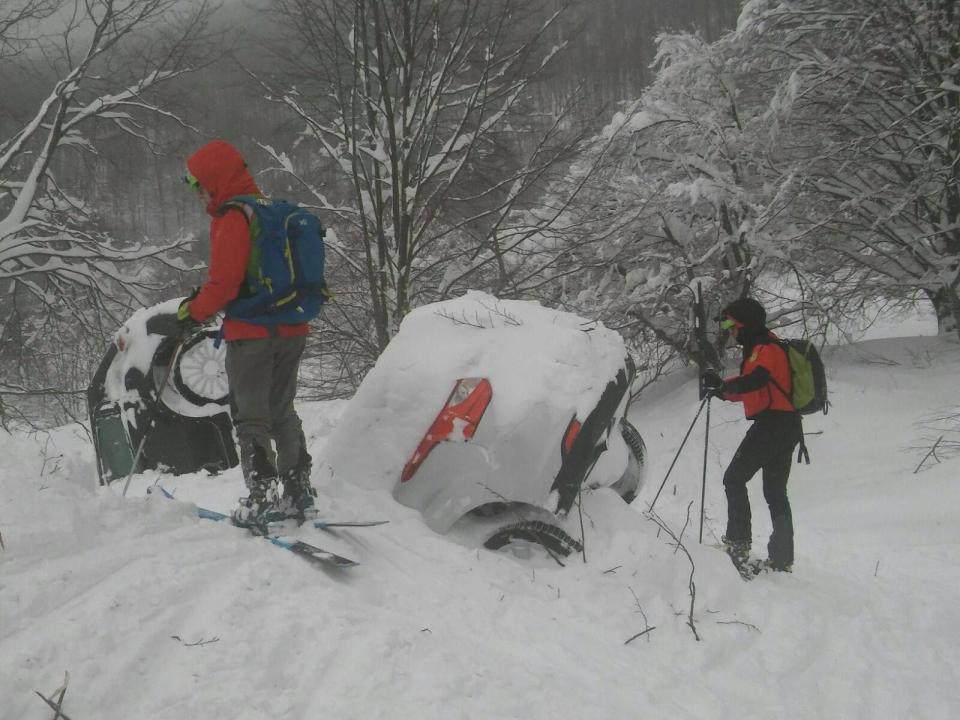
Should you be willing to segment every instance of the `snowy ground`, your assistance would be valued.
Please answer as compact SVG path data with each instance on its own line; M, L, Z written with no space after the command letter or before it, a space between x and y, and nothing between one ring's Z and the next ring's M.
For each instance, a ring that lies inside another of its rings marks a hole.
M746 427L738 406L712 402L704 546L696 544L704 439L702 417L655 508L693 556L693 627L689 626L691 563L641 511L650 503L697 408L695 382L670 381L652 389L630 411L650 450L649 483L630 509L609 491L596 491L583 500L587 562L575 557L563 569L539 558L529 562L460 545L428 530L417 513L396 503L388 493L317 472L314 479L330 517L390 519L386 526L333 534L301 529L303 538L347 553L362 565L340 573L318 570L293 555L232 528L195 519L187 504L147 498L145 488L158 479L184 499L227 510L241 493L237 470L220 477L136 476L126 499L116 490L97 490L92 454L79 428L66 428L46 438L0 435L0 527L6 547L0 554L0 719L48 720L53 714L34 693L49 694L71 675L63 708L72 720L223 718L289 720L309 718L523 718L793 718L954 718L960 709L960 456L914 470L933 440L920 424L933 414L960 406L960 346L954 341L918 337L868 341L827 355L834 408L805 422L813 464L795 467L790 486L797 533L796 572L743 583L724 555L710 547L723 528L722 472ZM318 457L344 408L343 404L303 405L312 453ZM762 552L769 523L757 480L751 484L756 549Z

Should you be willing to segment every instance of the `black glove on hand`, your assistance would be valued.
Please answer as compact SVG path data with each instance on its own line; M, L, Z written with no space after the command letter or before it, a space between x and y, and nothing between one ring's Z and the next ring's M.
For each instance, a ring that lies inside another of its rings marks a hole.
M700 380L701 392L701 397L722 397L723 379L714 370L710 369L703 373Z

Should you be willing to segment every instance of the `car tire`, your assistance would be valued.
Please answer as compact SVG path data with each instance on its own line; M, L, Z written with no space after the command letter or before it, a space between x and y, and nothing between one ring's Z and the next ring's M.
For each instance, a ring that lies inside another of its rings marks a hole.
M557 526L541 521L521 521L500 528L491 535L484 543L484 547L493 550L500 550L515 541L521 541L539 545L553 553L565 557L574 552L579 552L583 549L581 543Z
M645 444L638 430L626 419L622 418L620 422L621 435L629 451L628 464L623 476L612 487L627 504L633 503L637 496L644 470L646 451Z
M229 398L229 392L219 350L213 346L218 331L212 330L202 330L186 340L176 358L173 371L173 383L180 395L188 402L199 407L209 404L227 405ZM215 364L222 371L212 376L207 369Z

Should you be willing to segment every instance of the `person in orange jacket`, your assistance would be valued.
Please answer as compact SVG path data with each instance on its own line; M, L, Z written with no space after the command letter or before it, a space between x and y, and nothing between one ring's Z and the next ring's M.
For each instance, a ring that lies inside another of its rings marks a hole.
M274 515L294 515L303 518L313 513L316 492L310 484L311 458L307 449L301 421L294 407L299 368L309 329L307 323L269 326L247 322L231 316L230 302L246 292L246 280L251 253L250 218L242 207L224 206L231 198L243 195L262 195L241 154L231 143L214 139L188 157L185 181L194 188L211 218L208 277L197 293L181 303L177 318L184 322L201 322L224 310L223 337L227 344L226 363L232 417L237 431L243 475L248 492L232 515L236 523L247 527ZM278 481L283 484L283 498L277 497Z
M766 566L776 571L791 571L794 560L794 538L792 514L787 492L793 450L802 438L801 418L790 401L791 375L786 353L778 343L777 338L766 326L766 313L762 305L752 298L740 298L727 305L720 314L721 327L730 332L744 351L739 375L724 379L711 370L703 374L702 385L710 396L742 403L746 417L752 423L723 476L728 512L726 531L722 539L736 564L747 562L752 542L751 512L746 483L762 469L763 491L772 519L772 532L769 539Z

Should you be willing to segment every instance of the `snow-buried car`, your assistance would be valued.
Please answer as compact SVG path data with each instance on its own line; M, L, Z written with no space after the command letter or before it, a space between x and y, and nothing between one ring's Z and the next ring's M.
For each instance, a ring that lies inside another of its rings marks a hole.
M125 477L132 471L162 468L178 474L201 470L218 471L235 466L238 462L228 405L228 391L224 363L224 347L215 347L216 331L202 328L179 340L155 332L155 320L162 315L177 311L178 299L137 311L117 332L87 390L88 409L101 485Z
M610 487L631 503L644 479L644 444L637 430L625 419L634 367L620 335L599 323L529 302L503 300L473 291L463 297L418 308L405 317L397 333L361 385L328 444L327 462L335 474L366 485L388 487L399 502L420 512L428 526L441 533L462 529L492 550L512 543L541 545L563 555L580 548L565 520L583 488Z

